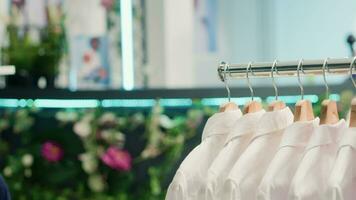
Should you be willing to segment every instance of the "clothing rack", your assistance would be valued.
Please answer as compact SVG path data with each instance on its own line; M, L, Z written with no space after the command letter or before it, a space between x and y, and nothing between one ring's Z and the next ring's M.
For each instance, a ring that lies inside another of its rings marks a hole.
M281 77L296 76L298 69L298 65L300 65L299 71L300 69L301 73L299 74L312 75L323 75L323 66L326 61L325 70L327 73L336 74L350 74L350 66L352 62L355 68L356 67L355 58L327 58L329 59L308 60L290 61L286 61L262 62L239 64L230 64L223 62L219 65L218 70L218 74L221 80L224 81L224 72L227 76L237 78L246 78L247 71L249 71L249 77L271 77L272 66L274 65L274 76ZM356 70L352 70L353 75L355 72ZM248 66L250 70L247 70Z

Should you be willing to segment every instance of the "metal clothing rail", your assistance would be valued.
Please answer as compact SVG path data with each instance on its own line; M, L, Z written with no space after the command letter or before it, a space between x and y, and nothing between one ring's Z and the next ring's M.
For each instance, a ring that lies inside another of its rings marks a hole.
M323 66L326 61L326 66L325 68L327 73L336 74L341 74L345 75L350 73L350 66L353 61L356 67L355 58L328 58L330 59L310 60L289 61L261 62L256 63L236 64L230 64L223 62L219 65L218 70L218 74L221 80L224 81L224 72L228 76L236 78L246 78L247 70L248 66L250 72L249 77L270 77L271 75L272 66L275 64L274 71L274 76L281 77L296 76L298 68L299 63L301 62L300 70L304 72L299 74L312 75L319 75L323 74ZM353 73L356 73L355 70L353 70Z

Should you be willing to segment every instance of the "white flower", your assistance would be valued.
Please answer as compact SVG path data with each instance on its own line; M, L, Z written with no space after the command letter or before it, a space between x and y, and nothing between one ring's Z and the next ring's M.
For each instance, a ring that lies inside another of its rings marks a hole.
M55 117L58 121L65 122L73 122L77 120L78 116L79 115L75 112L63 111L61 111L56 113Z
M173 121L166 115L160 115L160 117L159 122L160 120L160 125L164 128L169 129L173 127L174 125Z
M96 174L97 175L91 175L88 180L88 185L91 190L95 192L102 192L104 190L105 186L105 184L101 176Z
M125 142L125 135L123 133L119 132L114 132L114 136L117 141L121 142Z
M99 123L103 124L108 123L112 123L116 122L116 117L114 113L110 112L108 112L104 113L101 117L100 116Z
M25 177L29 178L30 177L32 176L32 170L30 169L25 169L24 173Z
M113 132L109 131L105 130L106 131L101 131L101 137L105 140L110 140L112 133Z
M145 122L145 118L143 114L141 113L137 113L133 115L133 123L136 124L143 124Z
M21 160L23 165L26 167L31 167L33 163L33 159L34 160L32 155L30 154L26 154L24 155L23 155Z
M79 158L82 162L82 167L85 172L89 174L90 174L94 173L97 169L98 165L98 163L94 156L92 154L88 153L83 153L85 154L81 154Z
M89 112L87 113L83 116L82 121L84 121L88 123L90 123L94 118L95 117L93 112Z
M11 167L7 166L8 167L5 167L3 171L4 175L4 176L9 177L11 177L13 173L13 171Z
M125 135L122 133L118 131L111 129L113 130L106 130L101 132L101 135L102 139L109 143L117 143L121 145L122 143L122 146L125 142Z
M74 132L79 136L83 138L84 138L90 135L91 131L91 129L90 124L86 121L82 121L75 123L73 129Z

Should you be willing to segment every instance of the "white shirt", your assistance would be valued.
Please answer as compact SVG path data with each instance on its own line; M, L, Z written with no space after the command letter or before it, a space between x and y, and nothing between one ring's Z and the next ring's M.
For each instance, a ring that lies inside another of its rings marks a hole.
M294 200L325 200L326 196L325 194L327 186L327 181L334 163L336 156L339 142L346 127L346 124L344 120L340 120L339 122L333 125L320 125L314 132L307 146L302 160L292 181L289 193L289 199Z
M327 198L334 200L354 200L356 197L356 128L348 128L345 132L339 146L337 157L332 171L330 175L329 180Z
M268 168L262 180L258 190L257 196L259 200L287 200L292 177L293 177L299 165L303 155L303 153L314 130L319 124L319 118L314 118L316 119L310 121L296 122L289 126L285 131L278 151Z
M205 189L205 198L201 198L199 199L214 200L222 199L219 193L226 178L231 169L240 156L244 151L250 142L255 132L259 120L266 111L262 110L254 113L249 113L244 115L237 121L235 125L232 129L228 136L225 144L223 148L217 156L208 171L207 175L207 179Z
M268 166L278 149L284 129L293 123L293 115L289 108L288 107L277 111L267 112L264 114L258 123L256 134L245 151L240 157L233 167L224 184L222 194L224 194L222 200L251 200L256 198L257 189L264 174Z
M177 171L167 191L166 200L187 200L196 199L199 193L203 193L203 187L205 182L208 169L216 156L223 146L226 140L226 138L232 127L235 123L242 115L240 109L235 111L230 111L218 113L209 118L203 131L202 140L201 144L194 148L184 160Z

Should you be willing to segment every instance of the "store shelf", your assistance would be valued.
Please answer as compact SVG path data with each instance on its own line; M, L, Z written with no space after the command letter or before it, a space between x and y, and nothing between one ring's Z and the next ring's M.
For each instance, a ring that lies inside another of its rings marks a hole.
M0 90L0 107L10 107L14 108L19 107L60 108L92 108L99 107L110 108L115 107L119 108L124 107L136 108L151 107L158 101L164 107L189 107L193 105L194 99L199 99L202 104L208 106L216 106L220 105L226 101L226 92L225 88L211 88L189 89L154 89L129 91L115 90L93 91L77 91L73 92L68 90L54 89L46 89L42 90L38 89L16 88L18 89L8 89ZM280 87L279 90L280 99L289 104L293 104L300 99L300 91L298 87ZM232 101L242 105L250 100L250 92L248 88L231 88ZM305 93L305 98L310 100L312 103L316 103L325 92L325 88L320 86L304 87ZM256 100L270 102L274 100L274 91L271 86L255 88ZM348 89L353 90L352 83L347 82L338 86L331 86L331 98L337 101L340 99L339 93L344 90Z
M226 92L225 88L207 88L185 89L151 89L127 91L119 90L108 90L72 91L61 89L42 89L20 88L14 88L12 89L6 89L0 90L0 98L35 99L41 98L44 99L96 99L100 100L107 99L146 99L169 98L209 98L224 97L226 96ZM262 98L266 98L275 94L272 86L269 85L265 87L255 87L255 95ZM301 92L298 86L289 86L287 87L278 87L279 93L281 95L297 95ZM325 91L325 87L321 86L304 86L305 94L322 95ZM250 97L250 92L248 88L231 88L231 93L232 97ZM330 86L330 91L333 93L338 93L343 90L348 89L353 89L352 85L350 81L346 81L344 84L336 86Z

